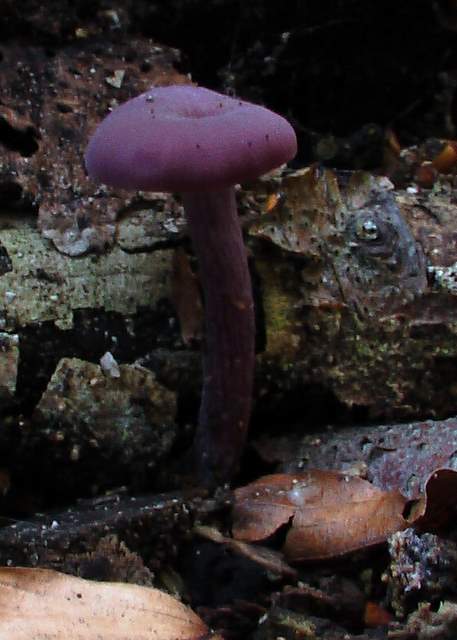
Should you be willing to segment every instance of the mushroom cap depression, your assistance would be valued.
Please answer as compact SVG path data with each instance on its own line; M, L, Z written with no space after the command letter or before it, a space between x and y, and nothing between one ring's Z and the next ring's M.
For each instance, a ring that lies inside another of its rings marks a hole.
M85 157L86 166L89 176L100 182L114 187L132 190L163 191L203 191L228 187L237 183L252 180L289 160L295 155L297 147L296 136L290 124L282 117L260 106L229 97L206 89L187 85L175 85L166 87L155 87L114 109L100 124L90 140Z

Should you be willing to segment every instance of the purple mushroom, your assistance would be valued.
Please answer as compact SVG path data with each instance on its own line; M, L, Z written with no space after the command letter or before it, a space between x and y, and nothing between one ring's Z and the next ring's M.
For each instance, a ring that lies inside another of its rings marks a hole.
M290 124L282 117L264 108L205 89L187 85L155 87L113 110L97 128L88 145L85 160L89 176L105 184L124 189L175 192L181 193L191 238L198 261L205 302L205 344L203 364L203 391L194 448L200 480L209 487L229 480L237 470L250 418L254 363L255 322L251 280L236 206L234 184L252 180L291 159L296 154L296 137Z

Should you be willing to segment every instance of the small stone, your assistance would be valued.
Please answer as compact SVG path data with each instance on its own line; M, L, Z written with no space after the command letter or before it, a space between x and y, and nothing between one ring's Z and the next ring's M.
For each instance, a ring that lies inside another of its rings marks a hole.
M176 407L176 395L158 383L152 373L143 367L135 365L116 365L120 373L119 378L104 374L101 366L74 358L63 358L59 363L36 409L35 418L37 432L41 424L48 440L56 433L65 435L64 443L68 443L68 448L56 448L55 456L66 455L73 463L93 466L92 483L105 483L114 470L134 468L136 472L154 467L161 458L170 450L177 433L175 421ZM113 357L109 354L107 360Z
M115 88L121 88L124 78L125 74L125 70L115 70L113 76L107 77L105 79L106 83Z
M112 352L106 352L100 360L100 364L104 374L110 377L115 378L120 378L120 371L119 366L117 362L111 353Z

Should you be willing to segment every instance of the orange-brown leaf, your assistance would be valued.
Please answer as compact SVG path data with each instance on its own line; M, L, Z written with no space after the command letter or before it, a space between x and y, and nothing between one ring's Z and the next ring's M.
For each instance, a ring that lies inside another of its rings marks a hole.
M435 169L441 173L448 173L454 168L457 163L457 141L450 140L446 141L439 153L433 158L432 163Z
M374 627L387 625L391 622L393 617L392 614L378 604L374 602L368 601L365 607L364 618L364 622L366 626L370 627Z
M408 519L409 523L417 528L428 531L438 531L456 519L457 503L456 497L457 491L457 470L446 468L435 469L426 482L424 495L419 499L412 509Z
M117 583L92 582L49 570L24 568L0 568L0 638L10 638L16 640L37 640L45 638L53 640L146 640L152 638L159 640L202 640L211 637L207 627L199 617L183 604L159 590L133 585Z
M363 479L345 474L331 471L312 470L301 474L279 474L263 477L249 485L236 490L235 497L233 534L235 538L247 541L263 540L274 533L282 525L290 523L283 551L290 561L299 561L329 558L382 542L391 534L405 527L406 523L402 515L406 500L399 492L384 492Z

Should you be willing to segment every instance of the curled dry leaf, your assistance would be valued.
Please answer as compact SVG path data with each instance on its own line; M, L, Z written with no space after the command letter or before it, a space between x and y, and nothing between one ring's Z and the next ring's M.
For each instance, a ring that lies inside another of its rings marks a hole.
M146 640L152 638L159 640L221 640L220 637L213 636L200 618L188 608L170 596L156 589L118 583L92 582L49 570L25 568L0 568L0 638L10 638L16 640L37 640L45 638L52 640Z
M453 140L444 140L441 148L431 161L431 163L436 170L441 173L448 173L457 165L457 141Z
M408 519L409 524L419 529L430 532L438 531L455 520L457 509L456 493L457 491L457 470L446 468L441 468L435 470L426 481L424 493L413 506L410 512Z
M265 476L250 484L235 491L233 534L236 539L250 542L264 540L275 532L281 525L291 524L286 536L283 552L289 561L300 561L330 558L385 541L389 535L408 526L402 515L406 500L398 491L384 492L363 479L332 471L312 470L301 474L277 474Z

